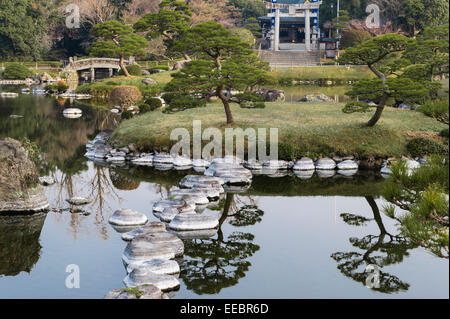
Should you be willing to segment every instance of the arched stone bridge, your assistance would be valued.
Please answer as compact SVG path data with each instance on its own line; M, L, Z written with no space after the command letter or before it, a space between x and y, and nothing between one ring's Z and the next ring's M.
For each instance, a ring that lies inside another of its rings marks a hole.
M92 82L96 80L96 73L102 72L104 76L102 77L112 77L114 73L119 71L120 69L119 59L111 58L91 58L83 59L69 58L69 62L62 71L62 73L68 73L68 80L70 89L73 89L77 87L79 77L83 78ZM130 57L128 60L124 60L125 66L131 65L136 63L134 57Z

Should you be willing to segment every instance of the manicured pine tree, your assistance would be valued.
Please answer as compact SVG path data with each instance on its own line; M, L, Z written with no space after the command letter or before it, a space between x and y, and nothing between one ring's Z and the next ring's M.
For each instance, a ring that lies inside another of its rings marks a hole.
M92 46L87 50L92 56L107 57L120 57L120 66L126 77L129 77L130 75L124 64L124 57L136 56L144 54L143 48L147 47L148 43L145 38L133 33L133 27L122 24L118 21L112 20L101 24L95 25L90 33L98 39L92 43Z
M230 31L213 21L195 25L186 33L182 39L175 44L175 49L181 52L187 52L197 59L190 62L180 72L173 74L173 79L166 87L166 91L174 93L176 97L171 99L167 111L178 111L203 105L202 101L212 97L218 97L223 104L228 125L234 122L230 106L231 101L238 103L243 107L265 107L262 99L252 92L255 87L262 84L273 83L273 78L267 73L268 65L260 60L249 47L248 43L232 35ZM233 97L229 96L226 91L238 90L244 92Z

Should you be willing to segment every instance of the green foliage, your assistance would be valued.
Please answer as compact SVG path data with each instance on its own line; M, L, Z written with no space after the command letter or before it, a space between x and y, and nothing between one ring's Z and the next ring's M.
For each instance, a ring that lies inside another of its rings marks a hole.
M362 102L358 102L352 101L353 102L348 102L344 107L342 111L347 114L359 112L365 113L370 111L370 105L367 103Z
M447 147L433 140L422 138L413 138L407 145L407 149L411 156L416 157L435 154L442 155L448 155L448 145Z
M249 47L248 43L232 35L232 33L216 22L212 21L195 25L185 34L182 41L176 42L175 47L181 52L186 52L199 58L189 63L179 72L173 74L173 79L166 87L167 92L180 93L186 101L194 102L194 98L203 99L214 96L218 96L224 105L228 125L233 122L229 105L230 100L223 93L225 89L246 91L251 90L257 86L275 82L268 73L268 65L261 62ZM181 107L178 103L173 109L171 105L174 101L170 101L168 110L182 110L200 105L196 103L190 106L186 105Z
M126 119L130 119L134 116L132 112L133 111L125 110L121 113L121 117L124 121Z
M255 43L255 37L251 31L245 28L240 28L236 27L230 29L231 35L237 37L246 42L251 46L253 46Z
M59 94L66 92L69 88L69 86L63 81L59 81L58 83L54 84L47 85L45 88L47 92Z
M201 107L205 107L206 105L206 100L197 98L189 94L183 93L179 93L181 94L176 94L169 97L170 103L169 102L168 107L163 110L164 113L172 113L182 111L187 109ZM165 99L166 97L167 93L164 97Z
M146 99L145 103L140 104L139 107L140 114L147 113L145 112L153 111L161 107L162 107L162 102L160 99L156 98L148 98L150 99Z
M346 48L353 47L359 45L368 40L372 38L371 34L369 32L362 30L350 30L343 33L340 43L340 47L342 48Z
M4 71L3 76L5 79L16 80L23 80L34 75L32 71L30 71L27 67L20 63L11 63L6 66Z
M449 128L445 128L447 129L442 130L439 135L442 137L449 138Z
M140 76L142 71L140 66L136 64L134 65L125 66L129 74L135 76ZM124 73L121 69L118 73L118 75L124 75Z
M261 27L259 24L257 19L253 17L252 17L248 19L245 24L245 28L251 32L255 38L260 38L262 35Z
M265 105L263 97L253 92L248 91L243 93L237 94L233 96L232 100L236 102L240 105L241 108L247 108L252 109L257 108L262 109L260 108L265 108Z
M244 19L244 20L257 18L266 14L266 10L265 6L263 2L258 0L229 0L228 2L229 4L234 6L239 9Z
M21 143L22 145L28 152L29 157L36 166L38 168L39 168L41 161L41 152L39 148L36 143L31 141L26 137L25 137L21 139Z
M395 218L401 223L401 229L404 234L415 242L420 244L429 250L438 257L448 258L448 250L449 240L448 235L449 201L448 197L449 187L449 164L448 157L433 156L427 159L427 163L418 169L411 172L406 167L405 161L400 161L392 165L392 176L386 180L383 190L383 197L393 205L385 207L385 211L390 217ZM399 207L404 210L409 212L396 217L395 207Z
M170 69L171 68L167 65L157 65L153 67L150 69L155 70L160 70L169 71Z
M426 115L434 118L444 123L449 124L449 100L447 99L445 100L435 100L433 101L429 100L421 106L420 106L418 110Z

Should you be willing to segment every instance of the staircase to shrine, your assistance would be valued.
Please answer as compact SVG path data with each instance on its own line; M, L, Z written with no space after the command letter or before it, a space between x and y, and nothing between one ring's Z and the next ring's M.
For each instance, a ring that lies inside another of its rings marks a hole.
M261 61L269 62L271 67L292 67L311 66L320 64L320 52L318 51L269 51L263 50L256 53L261 57Z

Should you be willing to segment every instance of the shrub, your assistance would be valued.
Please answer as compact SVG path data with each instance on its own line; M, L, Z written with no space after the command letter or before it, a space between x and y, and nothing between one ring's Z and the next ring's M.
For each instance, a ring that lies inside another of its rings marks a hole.
M46 86L46 90L51 93L58 93L58 94L66 92L69 88L69 86L63 81L59 81L55 84L49 85Z
M407 147L406 145L408 151L411 156L416 157L435 154L440 155L448 155L448 146L447 148L443 145L433 140L422 138L415 138L408 142Z
M134 116L132 112L133 111L126 110L121 113L121 118L124 119L130 119Z
M176 94L172 96L171 97L167 107L162 111L165 113L169 113L176 112L184 110L191 108L202 107L206 106L206 100L204 99L200 99L188 94ZM165 94L164 97L166 96Z
M147 99L146 104L148 104L150 106L150 110L152 111L161 107L162 107L162 101L160 99L156 98L149 98L151 99Z
M135 76L140 76L142 71L140 66L135 64L134 65L126 66L126 68L129 74ZM122 69L118 72L118 75L124 75L124 73Z
M345 32L342 36L341 42L341 47L345 49L345 48L354 47L368 40L372 37L369 32L362 30L352 30Z
M279 158L284 160L291 161L295 160L297 156L297 153L295 148L292 144L288 143L279 143L278 148L278 156Z
M139 114L143 114L149 112L151 108L149 107L151 106L145 103L143 103L139 105Z
M442 137L449 138L449 128L445 128L447 129L442 130L439 135Z
M122 106L126 106L137 105L143 99L142 95L140 91L137 87L133 86L118 86L112 90L109 96L109 102L110 106L118 105Z
M254 45L256 41L255 37L251 31L245 28L236 27L229 29L229 30L233 36L235 36L239 38L247 43L251 46L253 46Z
M346 104L342 110L344 113L348 114L353 113L360 112L364 113L370 111L370 106L368 103L360 102L350 102Z
M440 121L448 124L449 122L449 100L447 99L445 100L435 100L431 101L431 100L426 102L421 106L420 106L418 110L426 115L430 117L432 117Z
M3 76L5 79L16 80L23 80L29 77L33 76L33 72L28 69L27 67L22 64L18 63L11 63L6 66L4 72Z

